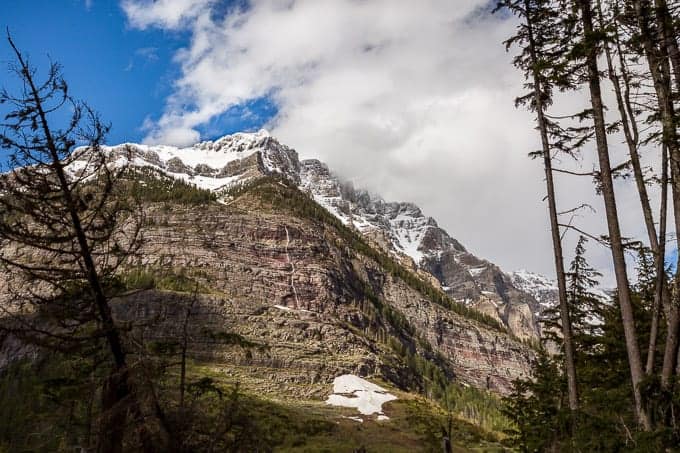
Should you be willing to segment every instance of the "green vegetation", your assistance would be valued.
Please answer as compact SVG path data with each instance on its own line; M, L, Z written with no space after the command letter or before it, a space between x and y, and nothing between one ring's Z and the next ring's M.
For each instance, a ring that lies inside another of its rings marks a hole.
M165 269L133 268L119 275L119 282L122 286L124 290L145 289L155 289L182 292L206 292L207 290L194 279L188 275L184 269L177 271L173 269Z
M617 299L605 304L590 292L599 274L586 263L584 256L585 249L580 241L571 269L569 284L570 315L578 322L573 322L577 372L581 407L573 412L569 410L566 378L562 371L563 359L561 355L552 356L544 351L539 354L535 362L533 379L516 381L512 394L505 401L504 411L517 425L508 431L515 445L524 451L632 451L647 452L676 451L680 441L680 433L671 427L661 427L649 432L638 431L634 408L627 353L623 340L624 331ZM652 269L648 266L649 258L642 254L640 263L638 284L633 287L632 301L641 345L648 345L655 280ZM680 406L680 389L675 381L668 391L662 387L658 376L651 375L642 382L641 390L646 408L653 420L663 420L676 412ZM657 345L656 366L660 368L663 358L662 345ZM593 325L585 315L602 320L602 325ZM558 321L556 312L552 319L547 320L548 325L555 326Z
M188 368L186 406L181 410L177 397L177 373L171 369L160 367L159 356L149 358L134 370L136 382L145 387L152 383L174 439L174 451L186 452L208 451L211 446L217 451L344 452L352 452L362 448L369 452L441 451L442 427L450 424L454 451L479 451L494 452L507 451L494 435L460 418L453 418L441 409L424 399L397 392L398 400L385 404L384 411L391 419L386 422L378 422L369 417L362 424L345 417L356 415L356 410L329 406L320 401L269 399L262 395L255 395L239 384L229 382L224 374L207 371L206 367L192 366ZM0 418L14 422L0 424L0 452L68 452L89 443L88 438L96 435L100 395L94 382L99 369L61 355L56 355L49 359L31 363L23 362L12 365L0 377ZM460 403L465 402L465 396L457 396ZM137 451L127 444L126 451Z
M217 201L216 195L208 190L199 188L191 184L179 179L172 178L150 167L135 168L127 169L125 177L125 192L134 198L144 202L172 202L187 205L202 205Z
M513 420L506 415L502 400L497 396L486 391L474 387L457 384L449 386L445 402L446 405L450 406L450 410L459 417L472 422L476 425L489 432L505 433L512 429L516 426Z
M66 356L57 356L50 360L16 362L4 370L0 376L0 422L0 452L33 452L72 451L75 445L90 443L90 438L97 435L90 429L93 424L92 415L99 407L99 400L92 394L96 388L96 379L101 377L92 364Z

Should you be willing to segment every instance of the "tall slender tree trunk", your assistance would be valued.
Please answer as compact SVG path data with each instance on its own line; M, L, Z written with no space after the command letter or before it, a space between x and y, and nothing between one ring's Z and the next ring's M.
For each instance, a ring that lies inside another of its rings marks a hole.
M552 166L552 159L547 127L547 123L544 113L545 107L542 95L542 87L537 67L538 60L532 23L530 15L530 2L525 0L525 11L527 23L529 46L533 66L532 70L538 126L541 138L548 204L555 265L558 288L558 293L564 350L565 369L568 386L569 406L572 411L579 409L579 402L572 328L569 310L563 254L557 210L555 189Z
M646 360L645 373L651 375L654 369L655 356L658 334L658 326L661 308L662 304L669 308L670 304L664 269L667 199L667 187L663 186L660 207L660 227L661 231L658 236L638 150L639 142L639 131L630 96L630 79L624 55L621 48L618 29L614 26L613 39L618 56L620 76L615 68L609 44L605 43L604 47L607 65L607 71L614 90L623 131L629 154L648 237L649 245L654 255L654 264L656 275L654 298L652 302L652 315ZM667 165L666 148L662 145L662 171L666 176L661 179L667 181ZM599 18L601 27L606 26L601 6L601 0L597 0ZM618 9L615 5L614 20L618 15Z
M661 68L667 75L668 80L666 86L668 91L669 117L667 121L669 131L668 138L664 132L664 144L667 140L673 142L676 152L675 178L680 178L680 145L678 141L677 130L673 101L672 87L674 82L676 94L680 94L680 52L676 38L676 30L673 19L670 14L666 0L655 0L655 12L660 33L661 49L661 56L664 63ZM678 365L680 326L680 313L678 288L680 288L680 277L677 272L680 268L676 266L676 282L674 290L675 297L669 311L667 339L664 352L664 359L662 369L662 385L668 386L675 367ZM677 227L680 223L680 207L677 206L676 201L680 200L680 195L674 195L674 206L676 217L676 231L680 231ZM679 186L677 191L680 192L680 181L673 180L674 184ZM674 155L671 151L671 160ZM670 68L667 62L670 61Z
M665 264L666 242L667 216L668 184L668 159L667 146L663 143L662 148L661 200L660 203L658 248L655 251L655 261L656 283L649 342L647 360L645 371L647 375L651 375L654 370L654 365L658 334L658 329L660 314L660 307L661 303L668 305L670 314L670 299L666 281Z
M680 50L676 38L677 30L667 4L667 0L655 0L657 22L660 28L662 41L669 59L671 63L673 71L676 92L680 93Z
M663 143L667 146L670 158L670 173L675 225L676 231L680 231L680 145L677 134L674 108L671 91L671 78L668 51L668 47L678 47L668 43L676 39L666 36L664 29L664 20L658 20L661 34L659 41L662 45L657 45L654 34L650 26L650 19L651 3L647 0L635 0L634 4L640 31L640 37L653 81L660 115L663 134ZM674 369L677 357L678 341L678 335L680 328L680 318L678 310L678 287L680 283L680 273L676 271L674 288L668 313L668 325L661 376L662 385L668 387Z
M586 62L591 102L592 106L598 156L599 160L601 189L605 207L613 262L617 285L618 297L622 318L635 404L635 411L640 424L646 431L651 429L649 418L644 408L639 385L644 377L635 327L632 304L625 259L625 253L622 241L612 177L600 83L600 76L597 59L597 49L591 41L594 37L592 8L590 0L579 0L584 37L585 41L589 44L586 56Z

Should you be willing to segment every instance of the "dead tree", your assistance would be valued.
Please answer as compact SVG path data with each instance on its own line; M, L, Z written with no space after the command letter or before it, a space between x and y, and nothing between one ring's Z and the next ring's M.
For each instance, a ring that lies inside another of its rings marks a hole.
M20 88L14 92L3 89L0 93L0 102L8 107L0 132L0 146L8 151L11 170L0 177L0 264L8 277L12 306L3 306L3 328L26 342L71 354L85 354L98 344L107 349L112 367L102 391L102 424L98 450L104 452L122 452L128 413L138 413L129 368L129 362L120 327L114 319L111 309L109 283L119 267L136 249L139 236L139 220L118 189L124 169L110 158L101 146L109 128L90 107L71 96L58 64L51 63L44 80L39 81L38 73L23 53L18 50L8 33L8 41L17 60L9 67L18 79Z

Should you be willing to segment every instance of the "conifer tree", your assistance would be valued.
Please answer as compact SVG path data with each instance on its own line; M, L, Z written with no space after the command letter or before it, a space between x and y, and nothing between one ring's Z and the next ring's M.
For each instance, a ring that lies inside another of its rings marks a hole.
M521 52L514 60L514 65L523 71L527 80L525 87L530 91L516 100L516 105L524 105L536 113L536 120L541 140L541 150L531 154L542 158L546 182L548 209L552 237L553 253L557 278L560 319L561 341L564 351L564 364L569 390L569 407L573 410L577 410L579 405L572 330L567 298L562 242L559 224L552 164L553 152L549 136L550 122L545 113L552 100L552 90L557 81L563 81L555 64L555 57L550 50L558 39L556 21L557 16L549 0L506 0L499 3L498 8L507 8L522 19L515 35L506 41L506 48L515 45L520 46Z
M633 93L632 89L639 90L642 80L634 81L634 77L640 79L645 76L632 74L630 68L631 57L637 57L637 40L631 38L629 33L621 29L621 24L627 20L617 0L603 4L602 0L597 0L599 26L608 36L602 44L607 64L606 72L615 95L620 121L613 126L619 126L624 136L630 158L630 164L638 193L650 249L654 252L657 272L656 288L652 310L652 316L645 373L649 375L653 372L655 351L658 334L658 325L661 306L669 307L670 303L667 282L663 271L666 241L667 193L667 147L663 144L659 147L661 158L661 196L659 212L659 229L658 234L654 219L649 194L647 189L648 181L644 174L639 151L642 144L638 116L644 111L639 106L642 101L634 99L642 96Z
M634 0L632 4L637 22L638 30L636 37L641 44L653 84L658 115L662 130L662 143L668 149L670 164L670 176L674 218L676 231L680 231L680 142L677 129L678 121L673 98L672 86L676 85L676 90L680 92L680 58L678 54L677 35L666 4L663 0L656 1L654 6L649 0ZM678 295L676 290L668 312L668 324L661 377L663 386L668 386L677 360L680 329L680 311L678 307ZM676 272L675 281L676 289L680 281L680 273ZM671 72L671 61L672 59L675 72Z
M504 398L504 413L515 422L516 428L510 433L517 446L524 452L551 451L561 451L569 449L570 440L569 414L565 412L563 403L567 395L566 383L557 363L545 350L540 350L533 365L533 379L515 380L511 394Z
M108 351L112 368L102 390L102 425L97 449L102 452L121 452L129 411L139 424L138 429L149 452L151 443L132 384L128 356L121 329L112 315L110 284L117 270L136 250L141 222L118 191L121 170L111 166L101 145L109 129L91 108L71 96L58 64L52 63L43 82L38 82L38 73L8 35L8 41L17 60L11 68L20 82L18 92L0 91L0 103L8 106L0 134L0 146L8 151L12 170L0 178L0 261L9 276L8 285L13 297L13 307L5 309L2 330L30 344L70 354L86 355L100 350L102 341ZM81 167L73 172L77 159Z
M639 387L644 375L640 355L625 257L624 245L620 227L609 150L600 79L601 74L599 68L598 57L601 47L602 31L595 28L595 19L591 0L578 0L577 4L580 12L580 19L582 30L582 40L575 56L584 61L589 92L599 165L599 187L604 201L609 240L617 286L619 307L621 311L636 411L639 423L646 431L652 428L644 409Z
M598 314L602 303L599 297L592 292L593 288L597 287L602 274L591 266L587 261L585 256L586 250L585 245L588 241L586 237L580 236L574 251L574 257L570 265L568 275L568 297L571 315L574 322L573 326L576 348L581 353L585 353L588 348L588 338L598 334Z

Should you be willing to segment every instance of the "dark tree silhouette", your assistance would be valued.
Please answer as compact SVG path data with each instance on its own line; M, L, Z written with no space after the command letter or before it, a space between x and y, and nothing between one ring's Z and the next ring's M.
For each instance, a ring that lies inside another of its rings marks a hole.
M11 170L0 176L0 259L10 299L3 304L2 330L28 344L69 353L88 354L103 347L110 354L111 370L102 388L102 418L98 450L104 452L121 452L128 414L138 418L141 409L135 400L127 355L120 326L113 319L110 301L112 290L111 282L116 271L135 251L139 242L140 217L118 187L125 168L110 158L101 145L109 128L90 107L71 96L58 64L51 63L44 79L39 81L38 72L18 49L8 32L8 41L17 60L9 67L19 80L15 93L4 88L0 93L0 103L7 107L0 131L0 146L8 151Z

